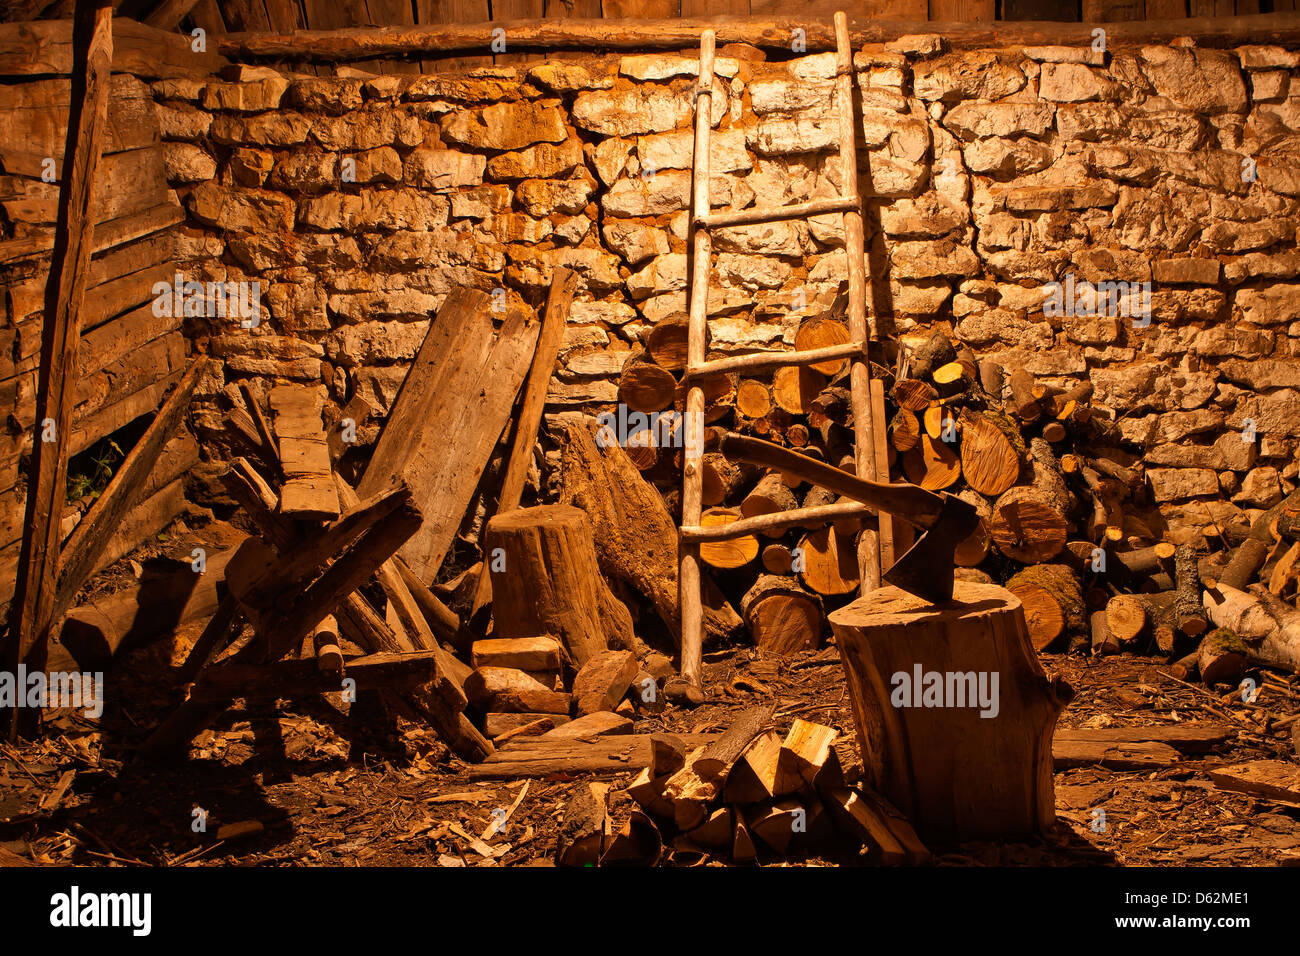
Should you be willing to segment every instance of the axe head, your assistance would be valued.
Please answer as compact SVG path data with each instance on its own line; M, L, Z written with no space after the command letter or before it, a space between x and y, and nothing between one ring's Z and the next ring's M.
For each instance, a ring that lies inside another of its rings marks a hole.
M975 506L949 493L941 493L942 503L937 519L894 564L883 576L885 581L903 590L936 604L946 603L951 600L954 586L955 548L977 529L979 516Z

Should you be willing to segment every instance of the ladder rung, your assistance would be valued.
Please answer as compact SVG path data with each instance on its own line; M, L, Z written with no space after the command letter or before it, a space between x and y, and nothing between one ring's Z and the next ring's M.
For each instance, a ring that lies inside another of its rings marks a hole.
M761 352L712 360L687 369L686 378L705 377L740 370L758 370L770 368L816 364L820 362L863 355L866 350L866 342L850 343L809 350Z
M874 514L874 510L862 502L846 501L833 504L771 513L743 519L728 524L709 527L684 527L680 529L682 539L688 542L702 542L730 540L760 532L803 524L822 523L842 518Z
M712 213L696 219L696 225L711 228L717 228L803 218L830 213L851 211L860 207L860 200L854 196L815 200L784 206Z

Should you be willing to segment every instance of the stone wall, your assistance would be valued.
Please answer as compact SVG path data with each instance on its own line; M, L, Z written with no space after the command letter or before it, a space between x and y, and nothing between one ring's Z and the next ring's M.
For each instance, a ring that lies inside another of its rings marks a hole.
M1060 47L945 54L939 38L917 37L855 55L863 116L861 172L874 191L867 222L873 305L883 331L913 337L944 326L983 355L1057 382L1091 374L1098 402L1114 410L1125 437L1146 448L1155 496L1174 517L1191 502L1227 497L1246 507L1266 506L1294 485L1300 422L1300 85L1300 54L1271 46L1222 51L1171 46L1112 53ZM209 383L197 418L210 435L224 427L221 390L248 376L322 382L339 406L360 395L383 416L444 292L460 282L541 303L554 265L575 268L582 280L550 398L553 409L610 407L622 364L647 325L684 308L695 58L655 55L547 61L462 75L306 77L241 66L220 80L155 83L169 172L191 219L181 244L186 278L260 281L263 321L247 331L232 320L191 321L200 348L224 359L224 379ZM722 208L765 206L837 194L839 177L831 99L834 56L826 53L770 63L720 56L714 88L713 202ZM801 316L824 310L847 275L837 216L724 230L716 234L711 308L714 347L722 353L791 342ZM1071 277L1073 282L1151 282L1152 318L1144 328L1122 315L1044 315L1044 285ZM374 440L374 418L358 432L362 443ZM1255 423L1255 441L1241 440L1247 418Z

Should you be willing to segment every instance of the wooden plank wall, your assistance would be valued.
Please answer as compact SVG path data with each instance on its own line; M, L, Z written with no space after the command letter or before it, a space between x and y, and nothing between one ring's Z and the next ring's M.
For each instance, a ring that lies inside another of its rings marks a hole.
M105 144L98 171L95 233L81 332L77 402L73 415L72 456L159 407L168 388L188 366L181 319L153 315L153 283L173 280L176 230L185 212L169 197L158 121L149 85L128 74L115 74L110 84ZM7 605L12 595L23 517L23 471L36 429L35 398L48 263L53 237L71 87L68 78L24 78L7 86L0 107L0 417L0 605ZM144 499L127 517L108 553L119 556L160 530L185 506L180 478L198 459L198 447L188 435L179 435L146 486ZM66 516L64 531L71 531L77 512L73 506ZM56 182L41 177L50 168Z
M786 0L199 0L191 16L192 23L213 32L249 30L331 29L352 26L464 23L547 18L661 19L738 15L781 17L800 15L829 16L842 8L854 19L960 22L985 22L995 20L1040 20L1100 22L1239 15L1297 10L1297 0L806 0L793 8ZM478 66L538 57L506 54L437 61L439 68Z

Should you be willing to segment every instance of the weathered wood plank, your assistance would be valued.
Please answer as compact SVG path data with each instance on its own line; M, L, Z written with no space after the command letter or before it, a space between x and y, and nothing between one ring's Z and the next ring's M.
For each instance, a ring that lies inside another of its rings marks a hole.
M337 518L339 514L339 501L322 420L323 397L317 388L306 386L278 386L270 391L270 399L281 465L285 481L281 489L280 512L302 518L321 519Z
M206 53L193 53L188 38L125 18L114 18L114 46L111 65L112 72L129 73L149 79L213 74L225 64L224 59L212 51L211 43ZM0 76L24 76L36 74L69 75L74 69L72 26L68 20L44 20L22 23L0 23Z
M37 403L39 420L52 426L54 440L34 444L25 514L26 529L20 553L9 627L0 661L12 674L33 650L32 666L43 666L55 595L61 519L66 498L66 479L75 392L80 316L89 266L94 225L90 213L94 206L96 171L102 149L109 77L113 56L112 8L100 0L78 2L75 21L67 26L69 49L68 71L73 73L72 103L65 154L72 156L72 166L63 183L47 296L47 317L43 333L40 392ZM35 714L12 710L7 713L9 736L16 737L22 723L34 722Z
M619 735L591 740L544 740L516 737L483 762L469 769L469 779L503 779L554 774L578 774L609 775L635 772L652 764L652 735ZM708 745L720 736L715 734L677 735L689 749Z

